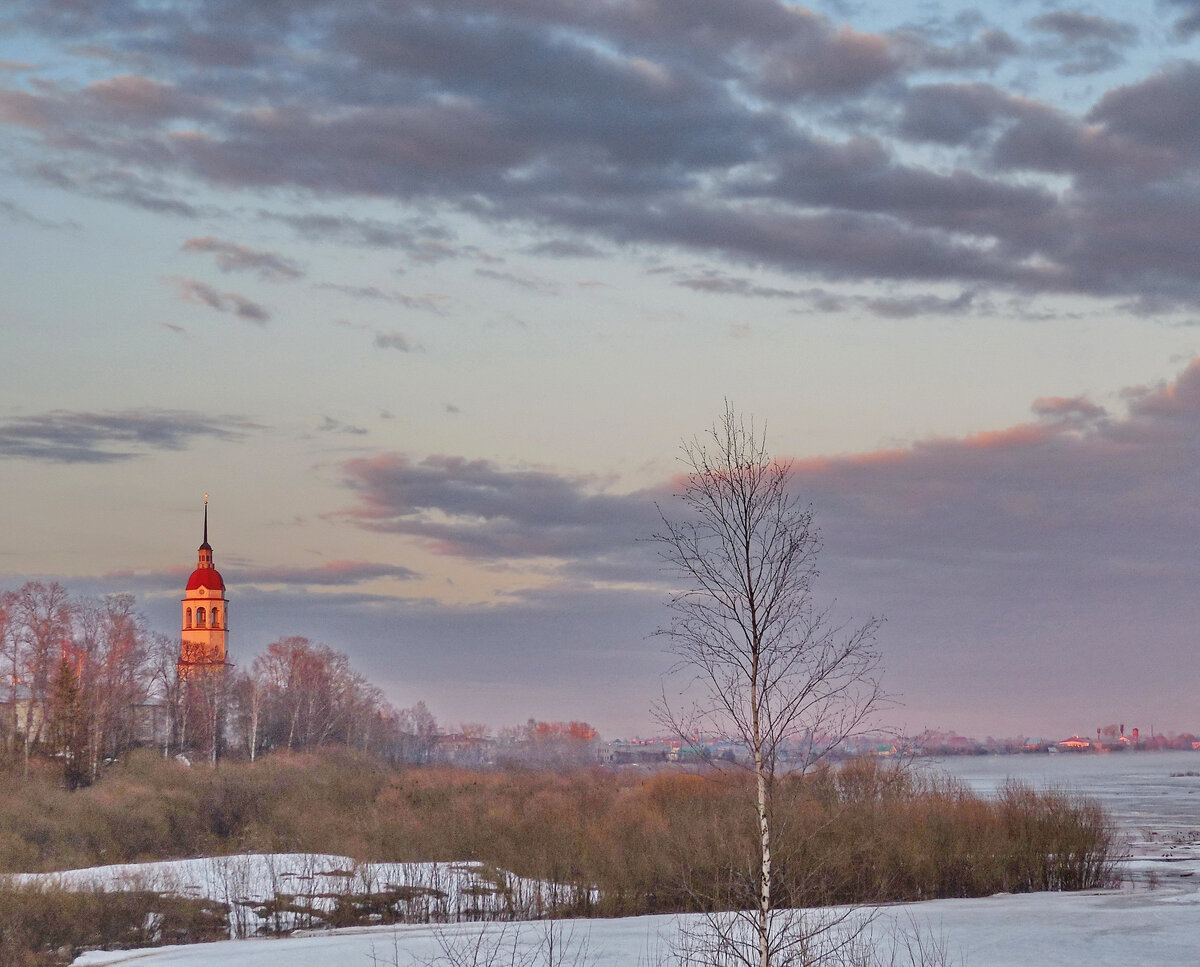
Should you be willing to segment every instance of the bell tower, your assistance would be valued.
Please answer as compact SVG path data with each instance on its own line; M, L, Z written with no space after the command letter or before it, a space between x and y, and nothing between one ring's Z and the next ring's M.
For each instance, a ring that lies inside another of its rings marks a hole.
M226 641L228 626L228 606L223 579L214 566L212 549L208 541L208 494L204 493L203 541L199 548L197 566L188 579L182 605L181 651L177 672L182 679L193 675L223 671L226 665Z

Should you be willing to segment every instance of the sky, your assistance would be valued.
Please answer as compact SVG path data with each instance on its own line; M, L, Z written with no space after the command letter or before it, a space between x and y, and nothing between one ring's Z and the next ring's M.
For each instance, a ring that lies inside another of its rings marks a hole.
M443 724L583 718L610 736L654 732L653 702L678 687L661 637L672 580L647 540L678 490L679 448L731 405L765 428L771 453L794 462L795 492L812 505L824 544L816 596L846 622L885 617L879 639L894 728L1057 738L1118 722L1147 731L1199 731L1200 505L1200 1L1169 0L1106 4L708 0L240 1L8 0L0 19L0 587L57 579L78 595L134 592L155 629L174 634L209 492L211 544L230 596L230 658L243 666L280 635L305 635L342 651L401 707L423 700Z

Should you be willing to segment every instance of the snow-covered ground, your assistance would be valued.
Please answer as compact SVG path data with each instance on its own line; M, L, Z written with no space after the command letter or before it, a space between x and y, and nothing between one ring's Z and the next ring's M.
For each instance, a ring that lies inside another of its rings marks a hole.
M1084 894L1049 894L1009 895L967 900L944 900L886 908L882 915L897 929L909 929L911 920L942 941L960 967L1175 967L1196 964L1200 955L1200 891L1173 887L1149 891ZM525 949L533 949L542 939L543 924L475 924L434 927L423 925L368 929L272 940L231 941L145 951L89 953L76 960L77 967L131 963L147 967L399 967L434 962L443 943L474 938L482 932L497 938L506 950L515 928ZM579 967L655 967L679 924L696 918L645 917L616 920L570 921L576 950L587 948Z
M231 933L235 938L286 931L322 923L321 912L331 911L339 899L356 896L388 894L412 922L524 918L567 898L562 887L517 877L476 862L448 863L359 863L348 857L323 854L290 853L286 854L247 854L97 867L46 874L24 874L13 878L20 883L49 883L69 889L134 889L211 899L230 906ZM272 902L282 895L285 905Z
M1200 754L1169 753L1114 756L1032 757L990 757L942 763L984 795L995 790L1010 776L1037 786L1066 787L1096 797L1110 812L1127 842L1130 882L1121 890L1081 894L1028 894L886 906L872 926L880 934L916 928L941 941L959 967L1175 967L1200 963ZM87 953L76 961L77 966L131 963L146 967L343 967L405 967L435 963L444 949L474 944L479 937L504 949L532 951L546 941L547 924L456 923L443 926L419 925L354 929L270 940L247 940L137 951ZM698 922L696 917L646 917L615 920L570 921L563 927L570 939L567 967L658 967L677 932ZM245 885L269 893L278 883L297 880L283 874L307 867L314 893L324 891L323 875L345 888L352 868L344 857L230 858L262 869L246 873ZM207 859L148 865L203 892L223 882L223 875L207 872ZM375 884L420 876L419 864L361 866L359 875ZM61 874L85 882L131 881L128 867ZM441 868L471 883L472 864L455 864ZM514 962L508 955L496 963Z

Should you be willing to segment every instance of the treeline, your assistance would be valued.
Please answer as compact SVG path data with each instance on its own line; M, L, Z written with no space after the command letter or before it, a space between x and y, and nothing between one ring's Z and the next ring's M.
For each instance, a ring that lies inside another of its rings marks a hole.
M131 594L91 598L73 596L59 583L29 582L14 590L0 591L0 763L21 764L27 771L31 757L51 757L60 765L67 787L76 788L94 782L102 765L135 747L152 746L165 755L185 754L214 759L219 755L255 757L269 750L304 751L340 745L395 761L427 762L438 735L437 723L421 702L409 709L395 709L377 688L351 668L347 656L302 637L284 637L271 644L246 667L221 674L177 675L180 638L150 631Z
M756 860L756 829L745 802L753 792L745 773L510 769L479 771L442 766L396 767L344 750L306 755L274 754L255 762L226 762L217 770L188 768L147 752L134 753L110 771L104 783L69 794L46 763L34 769L29 779L0 785L0 871L31 871L248 851L327 852L380 861L477 860L520 875L577 887L578 904L557 914L624 915L744 906ZM981 799L951 779L922 776L862 759L839 768L786 778L776 797L778 887L783 904L870 902L1103 886L1112 882L1115 853L1113 831L1098 806L1064 794L1011 786L994 799Z

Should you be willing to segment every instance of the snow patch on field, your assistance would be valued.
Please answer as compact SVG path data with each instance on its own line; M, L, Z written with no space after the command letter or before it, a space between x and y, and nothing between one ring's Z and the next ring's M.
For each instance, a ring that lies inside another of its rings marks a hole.
M322 924L333 908L354 898L374 896L388 903L402 921L413 923L528 918L573 898L570 888L514 876L476 862L436 863L362 863L341 855L282 853L278 854L242 854L204 858L115 865L40 874L15 875L15 882L53 885L67 889L139 890L206 899L229 905L231 937L248 937L263 933L277 934Z

